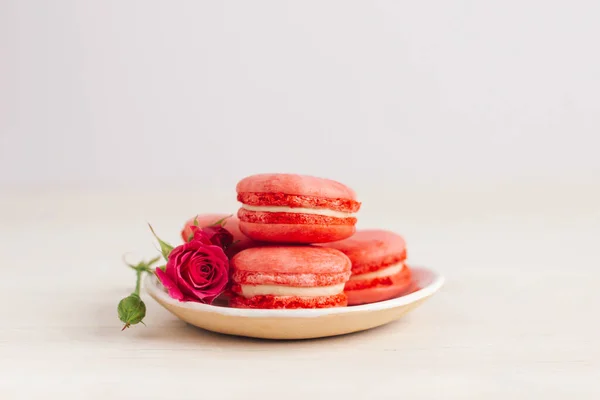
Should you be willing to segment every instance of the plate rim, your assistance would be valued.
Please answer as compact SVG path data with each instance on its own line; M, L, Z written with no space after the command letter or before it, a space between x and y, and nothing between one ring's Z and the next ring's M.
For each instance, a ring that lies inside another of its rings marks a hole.
M407 305L432 295L444 285L445 277L431 268L423 267L411 267L411 269L427 271L433 275L433 279L427 286L407 295L379 302L346 307L338 307L315 309L249 309L217 306L195 302L181 302L172 298L162 289L157 277L153 274L148 274L144 281L144 290L158 302L163 302L172 306L196 311L213 313L228 316L258 318L313 318L322 316L375 311L383 310Z

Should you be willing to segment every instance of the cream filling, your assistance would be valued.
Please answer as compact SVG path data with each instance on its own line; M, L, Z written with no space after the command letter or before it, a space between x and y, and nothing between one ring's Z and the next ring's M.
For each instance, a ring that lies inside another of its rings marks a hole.
M357 275L351 275L350 280L357 280L372 279L381 277L385 277L397 274L403 269L405 263L402 262L395 264L380 270L375 271Z
M241 296L248 298L260 295L289 296L307 297L326 296L332 296L341 293L344 289L344 283L332 286L310 287L297 287L278 285L241 285Z
M321 209L303 208L279 206L257 206L242 204L242 208L249 211L266 212L271 212L275 213L277 212L294 213L311 214L332 217L343 218L354 217L355 213L346 212L327 209Z

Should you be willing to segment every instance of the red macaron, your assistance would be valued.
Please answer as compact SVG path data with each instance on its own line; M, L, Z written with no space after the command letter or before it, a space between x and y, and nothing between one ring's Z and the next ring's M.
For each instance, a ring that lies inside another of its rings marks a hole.
M222 226L232 234L234 242L234 244L227 248L226 252L229 258L230 257L245 249L261 245L242 234L240 230L238 218L229 214L201 214L194 218L192 218L186 222L181 232L181 236L184 241L188 242L192 234L191 228L194 224L194 220L198 221L198 226L202 228L212 225L222 219L226 218Z
M390 299L409 292L413 287L410 268L405 264L406 256L406 245L404 240L401 236L389 231L381 230L359 230L351 238L323 245L328 248L333 248L339 250L348 256L352 263L352 275L345 286L345 292L348 297L348 305L354 305L370 303Z
M238 213L240 221L240 230L248 237L258 241L282 243L323 243L335 241L350 237L354 234L356 221L355 213L360 209L361 203L357 201L355 192L347 186L332 180L304 175L288 174L260 174L244 178L236 185L237 199L243 204Z
M230 306L240 308L282 309L309 308L322 308L347 306L347 299L343 289L351 274L351 263L348 257L338 250L313 246L267 246L253 248L242 251L232 258L230 266L232 270L232 294L230 298Z

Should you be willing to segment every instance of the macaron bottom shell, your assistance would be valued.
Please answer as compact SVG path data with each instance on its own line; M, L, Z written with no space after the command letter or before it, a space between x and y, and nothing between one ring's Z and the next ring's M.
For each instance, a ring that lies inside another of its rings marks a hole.
M278 243L295 243L300 244L325 243L344 239L353 235L355 231L355 225L326 225L304 224L271 224L255 223L240 221L240 228L241 232L251 239L258 241Z
M349 281L346 285L345 293L348 298L348 306L372 303L387 300L411 293L417 289L412 279L409 267L405 266L402 271L395 275L384 279L378 278L367 281Z
M230 299L229 306L236 308L274 309L290 309L313 308L322 308L343 307L348 305L346 294L341 293L331 296L302 297L296 296L285 296L263 295L255 296L248 298L239 295L233 294Z

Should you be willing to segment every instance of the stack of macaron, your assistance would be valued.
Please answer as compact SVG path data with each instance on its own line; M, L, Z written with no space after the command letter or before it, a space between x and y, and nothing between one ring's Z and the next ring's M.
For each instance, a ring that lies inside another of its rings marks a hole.
M224 227L234 235L235 245L226 250L230 259L231 277L228 297L230 306L241 308L320 308L364 304L390 299L412 290L411 274L406 262L406 247L402 237L392 232L381 230L356 231L357 215L361 205L352 189L336 181L311 176L291 174L260 174L244 178L236 185L237 199L241 205L236 217L227 218ZM207 226L226 214L208 214L195 217L200 226ZM194 219L189 219L181 234L184 241L189 238Z

